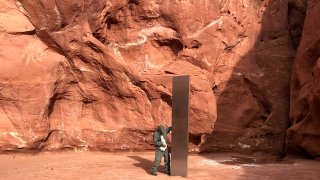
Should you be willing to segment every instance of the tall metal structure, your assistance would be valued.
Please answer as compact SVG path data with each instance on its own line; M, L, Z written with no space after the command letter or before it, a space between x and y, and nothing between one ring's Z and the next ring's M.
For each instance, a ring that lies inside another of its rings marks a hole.
M190 80L190 76L174 76L173 78L172 109L172 133L171 164L171 176L180 176L187 177L188 171L188 148L189 140L188 135L189 113L189 102Z

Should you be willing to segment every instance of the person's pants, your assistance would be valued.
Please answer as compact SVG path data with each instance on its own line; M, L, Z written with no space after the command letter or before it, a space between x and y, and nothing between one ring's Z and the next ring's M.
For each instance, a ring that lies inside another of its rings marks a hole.
M169 175L170 175L170 157L169 152L167 147L166 150L164 152L156 148L155 155L155 160L151 171L153 172L151 173L156 173L157 171L157 169L159 166L163 155L164 158L165 168L165 173Z

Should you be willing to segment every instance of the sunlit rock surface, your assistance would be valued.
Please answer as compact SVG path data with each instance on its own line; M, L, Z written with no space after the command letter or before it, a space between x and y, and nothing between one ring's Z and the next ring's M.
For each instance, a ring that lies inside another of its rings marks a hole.
M171 97L172 75L191 75L190 124L190 151L212 151L229 150L252 151L258 150L271 151L280 151L287 125L289 110L289 87L294 50L291 46L290 37L296 37L288 32L288 2L273 0L258 1L254 0L207 0L203 1L185 0L91 0L87 1L23 0L15 1L1 0L0 13L0 62L0 150L34 149L53 150L82 147L90 149L113 150L152 149L151 134L158 124L171 125Z

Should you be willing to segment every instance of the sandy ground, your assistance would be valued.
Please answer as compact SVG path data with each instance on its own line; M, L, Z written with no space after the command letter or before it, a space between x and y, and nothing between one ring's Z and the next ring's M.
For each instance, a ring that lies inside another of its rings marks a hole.
M186 179L181 177L169 177L163 173L163 164L160 169L157 178L148 174L153 162L154 155L152 152L116 153L92 152L45 152L36 154L0 154L0 179L72 179L168 179ZM283 161L277 164L274 160L274 157L262 154L256 154L251 156L245 155L222 153L217 154L195 155L190 155L188 163L189 169L188 179L198 179L202 180L206 179L221 180L265 180L274 179L295 180L320 179L320 162L292 157L288 157Z

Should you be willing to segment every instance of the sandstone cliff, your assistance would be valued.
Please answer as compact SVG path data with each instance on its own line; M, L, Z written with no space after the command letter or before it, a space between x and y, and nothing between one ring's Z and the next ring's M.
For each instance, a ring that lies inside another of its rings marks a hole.
M35 149L54 150L68 148L83 148L107 150L152 149L150 134L158 124L170 124L171 116L171 76L188 73L191 77L190 137L192 150L197 151L234 150L280 152L287 128L289 109L289 88L294 51L299 41L299 32L294 31L301 20L297 22L289 14L299 17L299 13L288 8L288 1L260 0L123 0L113 1L107 0L69 1L47 0L20 0L16 2L7 0L0 0L0 59L2 63L0 70L0 150ZM299 7L299 0L292 5Z
M319 52L320 45L320 34L319 30L320 26L318 22L320 10L319 0L309 0L302 38L294 63L293 74L291 85L291 107L290 118L292 126L289 130L289 136L288 138L290 147L299 151L315 157L320 156L320 95L319 97L320 89L319 85L320 51Z

